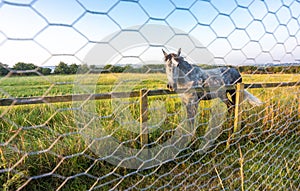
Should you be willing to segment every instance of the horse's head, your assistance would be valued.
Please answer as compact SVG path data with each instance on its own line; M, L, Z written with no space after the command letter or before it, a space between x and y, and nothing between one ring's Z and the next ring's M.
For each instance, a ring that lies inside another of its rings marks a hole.
M175 91L177 88L177 84L179 76L179 67L178 67L180 62L181 62L183 58L181 57L180 56L181 52L181 48L180 48L177 53L178 54L172 53L168 54L163 50L165 65L168 82L167 87L168 88L173 91Z

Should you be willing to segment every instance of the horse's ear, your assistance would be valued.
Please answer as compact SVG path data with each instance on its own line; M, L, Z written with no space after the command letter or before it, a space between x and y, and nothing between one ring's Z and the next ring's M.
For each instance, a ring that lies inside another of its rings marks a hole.
M179 57L181 53L181 48L179 48L177 55Z
M167 57L168 54L162 49L162 51L165 57Z

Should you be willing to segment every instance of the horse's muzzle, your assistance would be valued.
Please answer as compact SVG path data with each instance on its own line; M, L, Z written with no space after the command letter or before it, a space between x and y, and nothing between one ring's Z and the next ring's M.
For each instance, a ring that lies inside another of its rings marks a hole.
M171 85L173 84L168 83L167 86L168 89L172 91L176 91L177 88L175 84Z

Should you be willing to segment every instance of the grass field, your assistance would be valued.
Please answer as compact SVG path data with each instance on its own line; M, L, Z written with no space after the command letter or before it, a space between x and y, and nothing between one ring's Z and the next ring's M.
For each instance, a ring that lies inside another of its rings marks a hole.
M241 186L248 190L300 190L300 166L299 87L287 87L285 88L251 89L250 91L264 102L263 106L252 108L245 102L242 117L242 131L229 140L232 133L233 123L233 113L226 113L227 119L222 126L222 132L215 142L213 147L204 154L197 151L205 133L211 112L210 108L216 101L201 101L197 119L199 125L196 131L196 136L186 150L182 151L175 160L151 169L138 171L115 166L100 158L89 149L83 138L82 128L78 124L76 109L81 103L66 103L0 107L0 189L7 190L15 190L25 184L24 190L55 190L59 187L63 190L86 190L94 186L102 190L114 189L121 190L131 187L135 189L143 188L169 190L173 188L178 191L182 187L187 187L192 190L198 189L203 190L241 190ZM21 97L59 95L65 95L90 91L99 93L115 91L137 90L142 88L155 89L164 89L166 85L165 74L101 74L100 76L84 77L73 75L64 76L28 77L18 77L0 78L0 96L4 98L9 97ZM125 126L138 124L139 116L139 103L137 98L127 99L94 101L92 110L99 116L99 122L109 134L113 135L118 141L126 141L126 146L139 149L140 146L136 140L139 135L126 130ZM161 144L167 140L174 134L174 130L183 119L185 114L178 96L156 96L149 98L150 112L149 124L153 126L150 136L150 142ZM289 82L300 81L300 75L284 74L270 75L243 75L244 83ZM125 125L120 122L119 113L115 112L116 105L126 105L132 117L125 120ZM165 117L161 120L162 111Z

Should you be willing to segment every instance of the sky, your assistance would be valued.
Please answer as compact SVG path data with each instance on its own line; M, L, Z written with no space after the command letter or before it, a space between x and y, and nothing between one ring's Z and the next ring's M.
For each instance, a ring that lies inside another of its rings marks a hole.
M57 65L61 61L72 63L102 64L135 63L154 61L161 62L162 58L161 47L170 51L176 51L180 46L183 50L183 55L197 63L242 65L251 64L300 62L300 2L295 0L212 0L208 1L192 0L103 0L7 0L0 0L0 62L12 66L18 62L26 62L41 66Z

